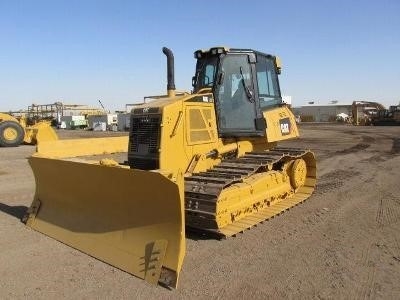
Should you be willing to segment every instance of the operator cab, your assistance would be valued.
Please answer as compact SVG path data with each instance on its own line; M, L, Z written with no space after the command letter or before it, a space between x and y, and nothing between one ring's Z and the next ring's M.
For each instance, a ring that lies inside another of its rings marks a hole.
M280 71L279 59L277 57L248 49L230 49L223 47L217 47L206 51L202 50L195 51L194 55L197 60L195 77L193 77L192 84L195 92L205 88L211 88L214 95L216 112L218 123L218 130L221 137L256 136L265 136L266 121L263 116L263 111L282 105L282 100L279 86L278 75Z

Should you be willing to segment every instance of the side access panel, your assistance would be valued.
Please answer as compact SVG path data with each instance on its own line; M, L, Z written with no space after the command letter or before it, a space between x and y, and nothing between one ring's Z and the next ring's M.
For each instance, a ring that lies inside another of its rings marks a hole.
M36 185L36 194L27 218L27 225L36 230L103 261L152 283L160 282L167 286L176 287L185 252L185 241L183 199L183 179L181 175L175 183L159 173L118 167L112 167L66 160L44 158L32 156L29 161L35 175Z

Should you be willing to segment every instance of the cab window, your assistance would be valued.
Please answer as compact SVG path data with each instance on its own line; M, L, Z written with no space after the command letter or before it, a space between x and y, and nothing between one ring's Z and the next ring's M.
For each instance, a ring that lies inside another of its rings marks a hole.
M251 74L251 69L249 64L247 55L236 55L232 54L224 57L221 67L221 71L223 74L223 82L218 85L216 92L218 100L218 104L219 128L221 132L230 133L244 131L246 132L255 130L255 106L254 101L251 100L246 93L246 87L252 90L253 88Z
M275 69L275 65L272 57L258 56L256 66L257 79L258 91L261 109L262 108L275 105L281 102L281 96L279 90L278 80L278 76Z

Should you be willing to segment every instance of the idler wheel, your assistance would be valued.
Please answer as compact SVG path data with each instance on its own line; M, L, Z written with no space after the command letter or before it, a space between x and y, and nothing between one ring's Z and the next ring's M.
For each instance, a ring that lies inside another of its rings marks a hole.
M304 185L306 180L307 174L307 169L306 162L302 159L296 159L293 163L290 170L290 181L292 186L296 189Z

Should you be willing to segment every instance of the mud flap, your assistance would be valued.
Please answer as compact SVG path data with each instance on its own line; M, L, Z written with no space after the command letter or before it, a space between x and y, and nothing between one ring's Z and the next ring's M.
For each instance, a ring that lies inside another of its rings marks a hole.
M29 160L36 180L36 194L25 223L34 229L105 262L152 283L160 282L170 287L176 287L185 252L185 243L183 193L183 179L181 175L174 182L160 173L117 167L112 167L73 161L36 157L32 156Z

